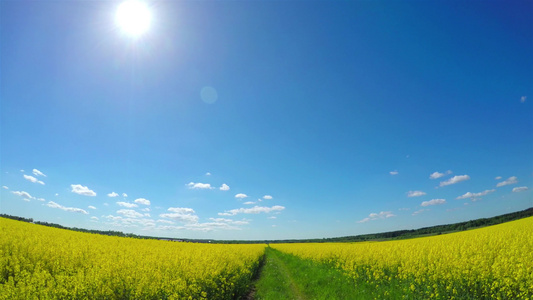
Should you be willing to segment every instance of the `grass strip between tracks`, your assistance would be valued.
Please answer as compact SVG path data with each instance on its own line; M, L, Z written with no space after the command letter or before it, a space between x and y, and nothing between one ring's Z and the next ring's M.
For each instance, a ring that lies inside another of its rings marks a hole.
M367 299L367 294L362 291L357 289L352 281L339 270L309 260L305 260L289 254L284 253L268 247L265 254L266 258L265 262L259 278L255 284L255 293L254 298L257 300L275 300L284 299L288 300L325 299Z

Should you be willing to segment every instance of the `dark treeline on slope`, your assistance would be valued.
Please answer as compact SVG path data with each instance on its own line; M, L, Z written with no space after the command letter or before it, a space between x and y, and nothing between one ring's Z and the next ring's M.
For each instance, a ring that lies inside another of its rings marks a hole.
M9 215L5 214L0 214L0 217L31 223L51 227L75 231L89 233L104 235L112 236L125 237L145 239L172 240L170 241L185 241L192 242L205 243L212 242L209 240L200 240L180 239L166 238L147 236L142 236L131 233L124 233L119 231L115 231L109 230L108 231L96 230L72 227L66 227L59 224L39 221L34 221L33 218L27 218L16 216Z
M533 216L533 207L524 210L488 218L484 218L451 224L433 226L410 230L401 230L388 232L350 236L330 238L310 239L279 240L261 241L253 241L251 242L264 243L316 243L339 242L351 242L374 241L379 241L397 239L406 239L425 236L443 234L489 226ZM215 241L222 243L249 243L252 241Z
M341 237L329 238L305 239L283 240L256 240L252 241L236 240L205 240L166 238L136 235L131 233L125 233L118 231L110 231L93 230L81 228L72 228L53 223L35 221L31 218L26 218L4 214L0 214L0 217L12 219L46 226L82 232L113 236L147 239L156 239L174 241L179 241L203 243L300 243L311 243L344 242L378 241L396 239L404 239L455 232L493 225L533 216L533 207L525 210L506 214L489 218L484 218L451 224L433 226L410 230L401 230L388 232Z

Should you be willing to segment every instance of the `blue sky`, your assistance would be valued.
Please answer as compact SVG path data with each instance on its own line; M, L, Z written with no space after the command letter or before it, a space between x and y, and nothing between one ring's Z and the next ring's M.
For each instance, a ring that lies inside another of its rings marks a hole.
M137 37L128 36L116 23L117 1L0 1L0 147L1 195L0 212L75 227L132 232L137 234L187 238L254 239L321 238L423 227L503 214L533 207L533 26L531 1L147 1L152 18L148 31Z

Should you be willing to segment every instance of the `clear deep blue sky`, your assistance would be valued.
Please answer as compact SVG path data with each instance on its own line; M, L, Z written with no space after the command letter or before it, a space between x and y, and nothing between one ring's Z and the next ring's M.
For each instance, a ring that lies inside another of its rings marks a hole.
M136 38L124 35L115 22L118 1L0 1L0 6L0 151L1 190L0 212L70 226L174 237L229 239L321 238L422 227L497 215L533 207L533 1L149 1L153 21L145 34Z

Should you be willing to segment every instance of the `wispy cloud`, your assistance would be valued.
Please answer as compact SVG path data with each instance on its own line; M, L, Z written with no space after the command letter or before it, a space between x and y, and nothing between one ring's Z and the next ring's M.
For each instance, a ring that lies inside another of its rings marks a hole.
M463 195L456 198L458 200L470 198L473 199L478 198L484 196L488 194L497 191L494 189L490 189L492 190L486 190L482 192L474 193L468 192Z
M33 199L35 198L31 196L28 192L22 191L13 191L12 193L18 196L20 196L26 201L31 201L29 200Z
M83 186L79 184L71 184L71 188L72 188L71 192L81 195L88 196L95 196L97 195L94 191L89 189L87 186Z
M149 206L151 203L150 201L144 198L139 198L133 201L138 204L145 205Z
M155 228L156 224L152 219L142 218L144 216L132 210L120 210L120 214L124 216L116 216L110 215L106 216L102 216L102 218L106 219L111 222L109 224L113 226L126 227L130 227L143 226L145 230L151 229ZM116 212L119 213L119 211Z
M392 171L390 171L389 174L392 175L397 175L400 173L396 170Z
M55 202L51 201L50 201L46 204L48 207L60 209L68 212L72 212L85 214L89 214L86 210L79 208L70 207L66 207Z
M429 209L422 209L418 210L412 213L412 216L415 216L425 211L429 211Z
M248 201L243 203L243 204L247 205L251 205L256 204L256 202Z
M109 197L117 197L120 195L118 193L112 192L106 195Z
M438 205L445 204L446 202L446 200L444 199L433 199L429 201L425 201L421 203L421 206L425 207L427 206Z
M226 191L230 190L230 188L227 184L223 183L220 187L219 189L222 191Z
M25 175L24 173L23 177L27 180L33 183L38 183L42 185L44 185L46 184L42 181L41 181L34 177L29 175Z
M528 187L526 186L522 186L524 187L517 187L513 188L512 192L522 192L528 190Z
M409 191L407 194L408 197L417 197L421 196L426 195L426 193L422 191Z
M96 207L92 206L88 206L89 210L90 209L96 210Z
M241 220L235 220L224 218L210 218L208 219L214 222L218 222L230 224L235 225L245 225L249 224L249 221L245 219Z
M8 190L9 190L9 187L6 186L2 186L3 189Z
M129 197L128 196L126 193L124 193L121 195L125 198Z
M40 176L47 177L45 174L40 171L36 169L33 169L32 172L35 176Z
M179 222L188 223L197 223L199 219L199 218L195 213L195 211L191 208L175 207L171 207L167 210L171 212L169 213L160 214L159 216L162 218L167 218L172 219Z
M526 96L522 96L520 100L521 103L525 103L527 99L527 97Z
M238 194L237 195L236 193L235 198L242 199L249 197L245 194L241 193Z
M197 183L191 182L186 185L191 189L213 189L209 183Z
M209 172L208 172L204 175L209 176L213 175Z
M396 216L390 211L382 211L379 213L370 213L368 217L361 220L356 223L364 223L370 221L382 219L384 219Z
M497 176L496 178L495 176L495 180L500 180L503 178L501 176Z
M432 179L437 179L442 177L446 175L452 174L452 171L450 170L446 171L445 173L435 172L431 174L430 174L429 178Z
M190 223L178 228L178 229L182 229L196 231L202 231L207 232L217 230L241 230L240 226L244 225L249 224L248 220L235 221L230 219L220 218L209 218L213 222L197 223Z
M160 219L155 222L159 223L170 224L175 224L175 222L168 220Z
M446 186L458 183L464 181L468 180L471 178L467 175L459 175L453 177L448 180L441 182L440 183L440 187Z
M143 217L143 214L140 213L135 211L136 210L128 209L121 209L117 211L117 214L119 214L129 218L139 218Z
M218 215L225 216L232 216L240 213L247 214L251 214L268 213L277 211L281 211L285 209L285 207L277 205L276 206L268 207L255 206L251 208L242 208L234 209L227 211L223 213L218 213Z
M516 184L518 181L516 176L511 176L513 177L510 177L506 180L498 183L496 186L496 187L500 187L513 184Z
M118 201L120 202L116 202L116 204L123 207L132 208L138 207L138 205L134 203L124 202L122 201Z

